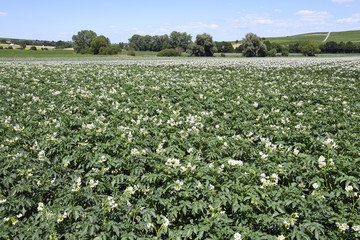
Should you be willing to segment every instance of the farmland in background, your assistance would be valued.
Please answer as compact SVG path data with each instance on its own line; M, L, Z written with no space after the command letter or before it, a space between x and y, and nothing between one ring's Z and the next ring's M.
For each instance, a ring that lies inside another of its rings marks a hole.
M328 33L329 32L316 32L312 33L307 33L298 35L282 37L266 37L266 41L267 40L281 44L293 44L297 42L300 42L304 40L313 40L319 42L317 43L322 43L323 41L326 37ZM356 30L354 31L332 32L331 32L329 37L327 40L327 42L333 41L338 42L342 42L340 41L346 42L351 41L356 42L360 42L360 30Z

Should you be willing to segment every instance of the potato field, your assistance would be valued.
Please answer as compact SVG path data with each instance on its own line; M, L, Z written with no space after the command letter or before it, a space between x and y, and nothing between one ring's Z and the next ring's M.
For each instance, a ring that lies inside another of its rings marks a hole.
M269 239L273 240L294 239L360 239L360 57L314 58L292 58L171 58L167 59L151 58L96 58L0 60L0 239L186 239L227 239L231 240Z

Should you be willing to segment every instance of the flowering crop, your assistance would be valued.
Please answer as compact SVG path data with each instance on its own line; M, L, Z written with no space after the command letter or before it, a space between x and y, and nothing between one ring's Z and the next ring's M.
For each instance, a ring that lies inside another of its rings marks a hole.
M162 60L150 59L119 60L115 58L71 60L0 60L0 239L360 239L359 165L360 161L360 59L355 57L344 58L206 59L186 58Z

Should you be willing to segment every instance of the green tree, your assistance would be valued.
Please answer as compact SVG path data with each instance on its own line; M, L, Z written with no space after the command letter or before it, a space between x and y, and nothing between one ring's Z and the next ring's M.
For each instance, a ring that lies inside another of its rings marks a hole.
M351 53L355 52L355 48L356 48L354 44L350 41L348 41L345 46L345 52L347 53Z
M94 54L99 54L100 50L100 48L107 48L110 44L110 40L104 36L102 35L95 38L91 41L90 47L90 51Z
M143 51L145 48L145 41L144 36L139 35L137 34L133 35L129 40L129 47L136 50L137 51Z
M242 53L243 51L243 44L240 44L239 46L235 48L235 52L238 53Z
M142 50L146 51L150 51L152 46L152 37L150 35L146 35L143 37L144 41L144 49Z
M277 52L275 48L273 48L267 52L267 56L272 57L276 57L276 54Z
M55 48L58 49L70 48L72 47L72 43L71 42L67 42L60 40L55 43Z
M192 37L191 35L186 33L186 32L181 33L176 31L172 31L170 35L169 40L170 47L176 49L174 48L180 47L186 51L189 44L192 43Z
M266 55L266 50L267 50L266 46L262 41L261 43L261 38L259 37L255 34L251 33L247 33L245 37L244 39L243 37L243 53L242 51L243 56L250 57L254 57L258 56L261 57L265 57Z
M26 47L26 42L23 40L22 39L19 43L21 49L25 49Z
M312 40L304 40L300 42L299 47L300 52L305 56L316 56L314 55L321 52L319 47L316 41Z
M91 44L92 40L96 38L97 36L98 35L94 32L90 30L81 30L83 31L79 31L77 35L73 35L72 38L73 42L73 46L76 53L89 53L90 51Z
M267 50L271 50L272 49L272 45L270 41L269 40L266 40L262 42L266 45Z
M289 56L289 51L288 47L283 47L281 55L284 56Z
M267 48L268 50L275 49L277 53L282 53L283 47L281 44L273 42L272 44L271 42L271 48Z
M360 43L354 43L354 53L360 53Z
M342 40L338 45L338 52L340 53L344 53L346 49L346 45Z
M292 53L300 53L299 46L299 42L297 42L293 44L289 44L289 52Z
M217 50L216 46L213 40L211 35L204 33L205 34L200 34L196 36L196 39L194 43L189 44L188 49L188 54L189 52L191 56L204 56L209 57L214 55L214 54Z
M163 35L156 35L152 37L152 41L151 50L153 51L157 51L157 52L162 50L165 49L169 48L169 38L167 34Z
M321 50L323 51L321 52L328 53L337 53L338 49L338 44L334 41L331 41L327 42L323 45L322 46Z
M231 53L235 51L233 45L229 42L221 41L223 42L214 42L216 43L217 51L217 52L224 53Z

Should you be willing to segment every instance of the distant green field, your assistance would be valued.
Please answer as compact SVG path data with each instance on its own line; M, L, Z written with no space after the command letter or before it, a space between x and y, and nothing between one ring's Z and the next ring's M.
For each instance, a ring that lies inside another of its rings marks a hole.
M27 50L18 50L4 49L0 49L0 57L70 57L93 56L91 55L87 55L75 54L74 51L68 50L53 50L45 51L39 50L35 51Z
M302 41L303 40L312 40L316 41L320 43L321 42L325 39L328 32L316 32L312 33L309 33L291 36L281 37L274 37L264 38L272 42L276 42L282 44L291 44ZM345 42L349 41L360 42L360 30L359 30L354 31L334 32L332 32L327 40L328 41L332 41L339 42L343 41Z
M337 32L331 33L330 36L327 41L331 41L340 42L342 41L347 42L347 41L360 42L360 30L355 31L339 32Z
M93 55L91 54L77 54L73 52L75 51L69 50L52 50L44 51L40 50L34 51L29 50L7 49L0 49L0 58L21 58L25 57L32 58L38 58L59 57L66 57L64 58L72 57L96 57ZM136 56L147 57L148 57L156 55L156 52L144 51L138 51L140 52L136 52ZM122 56L120 57L128 56L126 51L116 56ZM97 57L106 57L108 56L101 55L96 56Z

